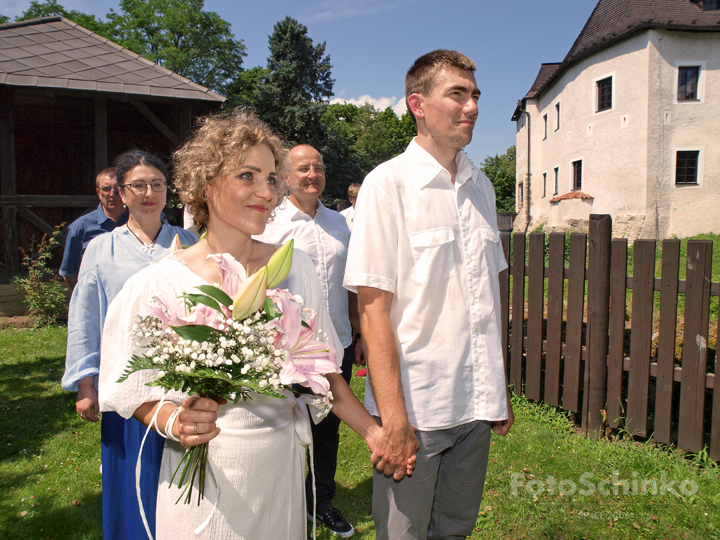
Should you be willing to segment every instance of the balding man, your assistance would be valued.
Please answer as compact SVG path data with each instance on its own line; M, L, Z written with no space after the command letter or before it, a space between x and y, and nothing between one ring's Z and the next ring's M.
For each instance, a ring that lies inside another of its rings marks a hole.
M125 224L127 220L127 213L118 191L115 168L106 168L99 173L96 178L96 192L100 201L97 209L80 217L69 226L63 257L59 273L71 289L77 284L77 278L83 254L89 242L98 235L111 231L115 228Z
M277 208L264 233L259 239L267 243L282 244L292 238L295 242L295 247L306 252L314 262L322 285L324 303L330 314L336 332L345 350L342 363L343 377L349 382L357 344L357 363L364 363L359 333L353 339L353 327L359 329L355 294L351 298L342 285L350 235L345 219L338 212L326 208L319 200L326 183L323 159L319 152L309 145L297 145L289 151L289 169L285 177L290 193L288 198ZM335 488L334 478L336 470L340 420L331 412L326 419L316 425L312 423L316 496L316 517L335 534L347 539L355 533L353 527L332 504ZM312 476L308 475L306 486L308 517L312 520L313 504ZM352 324L349 312L350 303L354 306L354 320Z

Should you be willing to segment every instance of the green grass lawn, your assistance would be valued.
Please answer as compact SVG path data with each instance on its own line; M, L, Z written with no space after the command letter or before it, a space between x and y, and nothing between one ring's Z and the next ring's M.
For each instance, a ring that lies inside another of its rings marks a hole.
M519 398L514 400L517 421L508 437L493 437L485 494L473 539L525 538L566 540L583 538L720 539L720 469L703 454L689 457L670 450L628 440L591 441L575 435L573 423L555 409ZM59 382L64 367L65 328L38 330L0 330L0 389L0 417L4 439L0 446L0 538L20 539L101 539L101 510L99 425L82 422L74 412L74 396L61 390ZM375 539L371 513L372 470L368 452L360 438L343 425L337 495L334 502L356 527L358 539ZM353 389L362 396L364 379L353 377ZM317 537L326 540L333 537L322 527Z

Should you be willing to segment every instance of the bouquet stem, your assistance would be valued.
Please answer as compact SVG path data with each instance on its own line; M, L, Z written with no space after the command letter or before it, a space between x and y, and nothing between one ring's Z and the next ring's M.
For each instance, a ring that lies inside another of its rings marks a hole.
M209 444L205 443L187 449L172 476L170 482L171 487L179 470L183 468L177 483L178 489L182 489L181 493L175 505L184 497L183 504L190 504L192 493L192 487L197 475L198 481L198 497L197 502L198 506L204 497L204 493Z

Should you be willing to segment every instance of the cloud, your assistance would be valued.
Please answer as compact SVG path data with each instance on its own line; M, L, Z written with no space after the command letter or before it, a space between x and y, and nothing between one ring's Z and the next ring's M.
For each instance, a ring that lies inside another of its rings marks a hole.
M367 103L372 104L377 110L383 110L390 106L399 118L407 110L404 98L398 100L396 96L386 97L374 98L367 94L356 98L335 98L330 101L330 104L343 103L353 104L359 107ZM340 93L344 95L344 91Z
M392 11L411 4L416 0L396 0L392 1L384 0L324 0L313 6L313 9L307 11L302 19L308 22L323 22L361 16L369 16L384 12Z

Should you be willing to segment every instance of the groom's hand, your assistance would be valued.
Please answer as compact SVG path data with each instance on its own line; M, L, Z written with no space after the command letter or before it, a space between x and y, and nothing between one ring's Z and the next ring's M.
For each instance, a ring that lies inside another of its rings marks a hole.
M407 474L411 474L415 463L415 454L419 447L419 443L412 427L406 422L397 426L387 423L383 424L376 437L375 444L375 450L371 456L371 460L378 470L387 475L392 475L395 480L400 480Z

